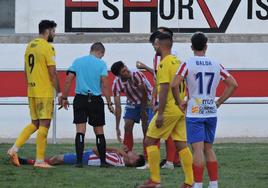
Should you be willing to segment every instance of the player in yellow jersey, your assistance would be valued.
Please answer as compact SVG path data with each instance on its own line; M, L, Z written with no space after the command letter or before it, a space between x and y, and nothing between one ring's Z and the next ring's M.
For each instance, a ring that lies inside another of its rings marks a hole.
M139 186L139 188L157 188L161 187L159 161L160 163L160 153L159 149L156 145L161 138L166 140L170 135L175 143L177 152L178 152L181 162L182 167L185 175L185 179L183 184L180 188L190 188L193 184L192 155L186 143L186 136L185 115L179 108L175 103L175 102L170 85L176 72L176 70L179 66L180 62L175 56L171 55L172 39L170 35L162 33L158 35L155 40L154 44L155 51L161 55L161 61L158 66L157 79L156 77L157 87L159 96L159 102L158 111L153 118L150 124L146 135L145 142L148 156L148 160L150 171L150 179L146 181L143 185ZM182 101L185 96L185 92L181 92Z
M25 74L27 81L27 89L28 97L31 119L31 123L24 128L17 139L14 145L9 149L7 153L10 157L12 163L16 166L20 166L17 153L18 151L33 133L37 131L36 144L36 158L35 167L48 168L53 167L44 162L46 145L47 145L47 136L53 114L54 98L54 88L57 94L59 103L61 103L61 95L59 82L56 70L55 55L55 51L53 46L48 42L53 42L55 34L56 23L54 21L46 20L42 20L39 24L39 37L31 41L27 46L24 59L25 63Z

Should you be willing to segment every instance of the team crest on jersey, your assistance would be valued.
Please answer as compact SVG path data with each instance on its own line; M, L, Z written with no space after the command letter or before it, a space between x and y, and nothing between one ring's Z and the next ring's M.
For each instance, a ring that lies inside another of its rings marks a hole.
M35 43L31 43L30 48L33 48L37 46L37 44Z

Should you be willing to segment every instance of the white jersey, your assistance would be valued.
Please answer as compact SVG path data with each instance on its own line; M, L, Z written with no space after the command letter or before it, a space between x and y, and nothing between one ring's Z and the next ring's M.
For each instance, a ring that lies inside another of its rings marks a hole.
M114 152L106 152L106 162L111 165L117 167L121 167L125 166L125 164L122 156ZM96 154L92 153L89 157L88 161L88 165L91 166L100 166L100 159Z
M177 75L180 75L184 77L186 81L188 92L188 98L189 100L187 106L187 110L186 117L197 117L201 118L210 117L217 117L217 108L215 102L216 90L219 83L221 79L226 79L230 74L225 70L223 66L216 62L204 56L194 56L184 63L182 63L177 72Z

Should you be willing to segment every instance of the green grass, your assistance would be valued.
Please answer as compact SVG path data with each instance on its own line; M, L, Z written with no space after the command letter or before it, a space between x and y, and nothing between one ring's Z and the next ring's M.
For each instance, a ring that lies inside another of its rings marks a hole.
M96 188L100 187L105 188L132 188L141 183L149 177L149 170L137 170L133 168L112 168L106 169L94 167L87 167L80 169L75 168L71 166L65 165L58 166L54 169L37 169L27 165L17 168L9 164L7 160L6 151L12 145L8 144L0 144L0 187L36 187L40 188L59 187L85 187ZM219 162L219 174L220 178L219 185L220 188L268 188L268 144L217 144L214 146ZM166 188L173 188L178 187L183 181L183 176L181 168L177 168L174 170L161 170L162 185ZM48 145L47 150L47 156L74 151L74 146L70 144L59 144L57 145ZM19 152L20 156L25 156L33 158L35 154L35 145L31 144L26 144ZM142 149L139 143L135 149L141 153ZM204 184L207 188L208 179L205 173ZM109 146L119 146L116 144L109 144ZM89 147L95 146L91 144L87 146Z

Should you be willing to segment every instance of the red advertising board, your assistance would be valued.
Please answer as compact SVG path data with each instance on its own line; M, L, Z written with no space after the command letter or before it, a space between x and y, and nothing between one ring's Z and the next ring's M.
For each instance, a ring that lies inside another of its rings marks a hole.
M238 89L234 93L233 97L268 97L268 70L233 70L229 71L235 78L239 85ZM26 88L26 83L23 71L0 71L0 76L1 80L0 85L0 97L15 97L26 96L27 89ZM59 76L62 89L64 82L66 76L65 71L59 71ZM222 82L217 89L217 97L224 89L224 85ZM152 84L153 82L153 77L148 72L144 72L147 77ZM114 76L109 71L109 76L110 84L111 86ZM74 96L74 89L75 83L73 83L70 95Z

